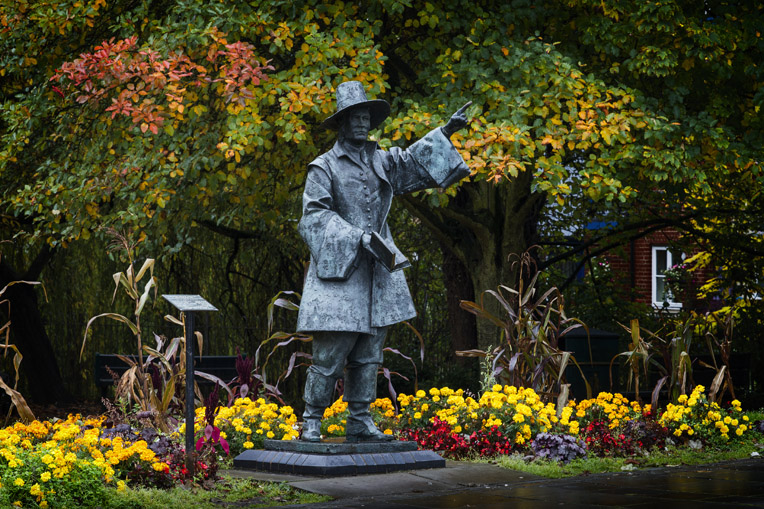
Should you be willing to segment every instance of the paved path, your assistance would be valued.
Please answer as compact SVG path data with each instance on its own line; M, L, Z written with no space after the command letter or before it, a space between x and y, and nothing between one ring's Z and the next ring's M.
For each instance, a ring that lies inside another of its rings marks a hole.
M764 507L764 458L751 459L689 467L666 467L615 473L585 475L566 479L548 479L491 465L448 461L446 468L363 476L332 478L315 478L229 470L231 475L274 481L285 481L296 488L333 497L334 501L318 504L287 506L313 509L332 508L398 509L445 508L536 508L559 507L588 508L609 507L657 507L665 509L743 508Z

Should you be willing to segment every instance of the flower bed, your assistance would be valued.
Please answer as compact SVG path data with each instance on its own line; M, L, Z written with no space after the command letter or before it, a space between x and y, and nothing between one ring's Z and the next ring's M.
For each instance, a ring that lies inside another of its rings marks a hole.
M701 385L689 396L681 397L679 405L670 405L657 419L650 406L626 399L622 394L600 393L596 398L569 402L559 413L553 403L544 403L532 389L496 385L477 400L465 395L463 391L446 387L420 391L413 395L398 395L399 413L394 413L392 402L386 398L377 400L372 407L376 422L387 433L397 433L401 438L417 441L422 447L439 451L445 456L455 459L473 456L487 457L519 451L529 453L531 443L541 432L578 437L585 443L588 451L599 456L628 456L666 445L668 439L682 445L692 439L716 446L731 440L744 440L750 429L749 419L742 411L739 401L733 401L731 407L724 409L708 402ZM343 436L348 407L339 399L325 412L323 431L326 436Z
M124 489L125 483L124 478L137 469L146 469L156 472L168 472L169 465L161 461L155 452L149 449L146 441L127 442L120 437L104 438L101 426L104 418L82 420L79 415L71 415L65 420L53 421L35 421L27 425L20 423L0 430L0 506L47 507L70 507L94 505L105 496L106 485Z
M299 434L297 423L297 417L290 406L279 406L274 403L267 402L262 398L252 401L249 397L236 399L230 407L219 407L215 416L214 425L220 429L220 436L228 441L231 456L236 456L244 450L263 447L263 442L266 438L271 439L289 440L297 438ZM203 430L204 426L205 407L196 408L195 434L199 435ZM178 435L183 435L185 431L185 424L181 424Z
M488 457L519 452L563 459L587 453L599 456L629 456L668 444L719 445L750 440L753 425L736 400L727 409L709 402L701 385L657 416L648 405L642 406L618 394L600 393L596 398L570 403L558 411L554 404L546 403L531 389L497 385L477 399L465 395L464 391L442 387L398 397L398 411L388 397L373 402L371 412L381 429L400 438L417 441L422 447L437 450L448 458ZM65 420L35 421L27 425L20 423L0 430L0 506L47 507L96 506L109 494L107 488L124 489L129 485L168 486L186 481L182 443L184 426L169 436L162 436L150 429L138 430L127 424L105 425L106 417L84 419L72 414ZM261 447L265 437L291 441L299 436L297 417L291 407L240 397L229 407L218 407L213 421L235 456L247 449ZM328 436L344 436L348 405L339 399L325 413L321 431ZM197 460L198 480L214 478L215 468ZM205 435L205 407L197 409L196 437Z

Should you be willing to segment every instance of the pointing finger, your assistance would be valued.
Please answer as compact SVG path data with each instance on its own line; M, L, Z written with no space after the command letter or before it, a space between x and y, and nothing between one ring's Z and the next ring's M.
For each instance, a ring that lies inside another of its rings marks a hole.
M467 103L458 110L457 110L456 114L460 114L464 112L468 107L472 105L472 101L470 101Z

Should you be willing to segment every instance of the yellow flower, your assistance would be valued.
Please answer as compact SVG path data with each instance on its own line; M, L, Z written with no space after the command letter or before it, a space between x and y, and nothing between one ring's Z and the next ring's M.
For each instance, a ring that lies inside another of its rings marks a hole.
M272 431L268 431L266 434L267 438L271 439L274 438L275 435L274 434Z
M415 412L414 417L416 419L421 419L422 415L420 412Z
M51 477L51 473L47 471L45 472L43 472L40 477L41 481L45 482L49 481Z
M121 492L126 490L126 484L124 480L119 480L117 483L117 491Z
M253 442L249 441L245 441L242 446L246 449L252 449L254 446Z
M25 483L25 481L21 478L16 478L13 484L20 487L24 485Z
M163 472L168 471L169 467L166 463L160 462L156 462L152 464L153 471L154 470L158 472Z

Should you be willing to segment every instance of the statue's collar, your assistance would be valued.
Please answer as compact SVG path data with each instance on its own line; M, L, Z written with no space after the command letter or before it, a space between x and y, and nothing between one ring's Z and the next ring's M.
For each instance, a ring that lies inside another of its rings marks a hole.
M357 163L363 151L367 156L366 160L369 161L369 166L372 159L373 152L378 148L378 144L374 141L366 141L361 147L359 151L356 151L337 140L332 150L336 158L339 158L343 156L347 157Z

